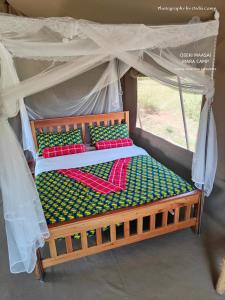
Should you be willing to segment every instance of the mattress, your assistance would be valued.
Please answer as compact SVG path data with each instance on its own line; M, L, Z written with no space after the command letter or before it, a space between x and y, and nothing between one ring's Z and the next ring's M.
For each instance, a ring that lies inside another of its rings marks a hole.
M140 155L132 157L127 170L127 178L126 189L118 192L112 192L105 195L98 192L77 181L55 171L49 171L40 173L36 178L36 183L44 213L48 224L54 224L66 221L76 220L82 217L86 217L111 211L127 207L132 207L187 193L195 190L194 186L187 182L149 155ZM114 161L106 162L79 168L81 171L93 174L107 181Z

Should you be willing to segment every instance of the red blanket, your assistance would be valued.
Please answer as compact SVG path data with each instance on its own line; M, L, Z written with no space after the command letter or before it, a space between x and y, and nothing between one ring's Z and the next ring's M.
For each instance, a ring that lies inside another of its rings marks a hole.
M131 158L123 158L115 161L111 170L108 181L101 178L95 175L85 172L80 171L80 170L74 168L68 169L63 169L56 171L59 173L69 177L89 187L90 187L98 192L103 194L107 194L111 192L117 192L126 189L126 179L127 169Z

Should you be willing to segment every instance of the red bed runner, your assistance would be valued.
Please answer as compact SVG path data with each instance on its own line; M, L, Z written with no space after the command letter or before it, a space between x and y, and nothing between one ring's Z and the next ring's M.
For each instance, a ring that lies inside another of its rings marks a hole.
M113 183L114 185L119 186L121 190L124 190L126 187L126 179L127 169L131 158L124 158L116 160L115 161L111 170L110 175L108 181Z
M107 194L111 192L117 192L125 189L126 187L126 179L127 169L131 158L123 158L121 159L115 160L115 161L111 170L108 181L101 178L95 175L85 172L79 170L74 168L57 170L58 173L62 174L71 178L95 190L100 193L105 194Z

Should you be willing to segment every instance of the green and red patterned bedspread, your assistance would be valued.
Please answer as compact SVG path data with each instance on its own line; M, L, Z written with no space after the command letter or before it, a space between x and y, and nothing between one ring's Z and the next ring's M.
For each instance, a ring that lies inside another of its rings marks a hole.
M195 187L187 182L163 165L150 156L145 155L132 157L127 170L127 182L126 189L118 192L112 192L106 195L101 194L86 186L64 175L54 171L43 172L36 177L36 183L47 223L52 224L106 212L121 208L139 205L182 194L195 190ZM88 172L106 180L108 179L111 169L113 165L113 161L80 168L84 172Z

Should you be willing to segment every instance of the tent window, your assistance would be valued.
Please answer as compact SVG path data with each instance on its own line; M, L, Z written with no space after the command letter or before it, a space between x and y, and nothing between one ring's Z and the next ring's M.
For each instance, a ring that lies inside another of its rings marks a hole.
M183 104L180 98L179 90L166 86L156 81L146 77L138 77L137 82L138 100L138 104L137 127L141 128L144 130L162 138L174 144L176 144L184 148L194 151L196 142L202 101L202 96L190 93L183 92Z

